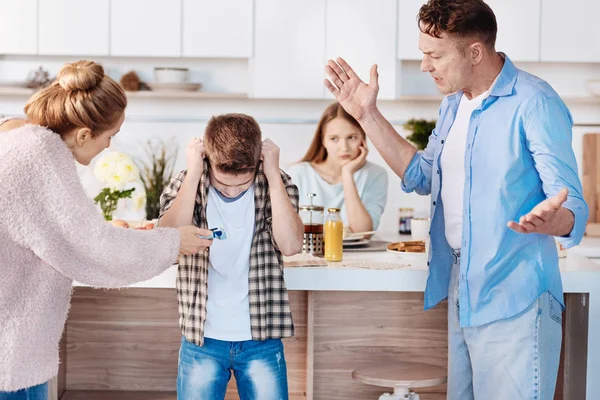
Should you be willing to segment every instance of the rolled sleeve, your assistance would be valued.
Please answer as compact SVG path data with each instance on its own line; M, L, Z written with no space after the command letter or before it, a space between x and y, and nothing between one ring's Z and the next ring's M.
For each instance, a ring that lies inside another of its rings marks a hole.
M417 152L414 156L406 170L403 179L401 183L401 187L404 192L410 193L416 190L421 184L423 180L422 169L420 168L421 158L421 152Z
M564 248L569 248L578 245L581 241L585 233L589 212L588 207L584 200L575 196L569 195L568 199L563 205L563 207L571 211L574 216L574 224L570 233L565 236L557 238Z

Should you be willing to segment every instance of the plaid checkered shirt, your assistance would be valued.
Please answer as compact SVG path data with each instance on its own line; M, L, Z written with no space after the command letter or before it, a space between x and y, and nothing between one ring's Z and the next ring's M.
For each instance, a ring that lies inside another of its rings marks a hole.
M261 162L254 180L255 192L255 226L250 255L249 282L249 297L251 332L253 340L276 339L294 336L294 328L287 289L285 285L282 256L273 238L272 225L272 212L267 180ZM176 282L178 296L179 324L186 339L198 345L203 346L208 290L209 248L201 252L190 256L180 256ZM192 224L201 228L208 229L206 211L210 178L206 161L204 171L197 190ZM187 173L185 170L174 176L161 195L159 220L172 205ZM298 212L299 195L298 190L288 175L281 171L281 175L288 195L294 208Z

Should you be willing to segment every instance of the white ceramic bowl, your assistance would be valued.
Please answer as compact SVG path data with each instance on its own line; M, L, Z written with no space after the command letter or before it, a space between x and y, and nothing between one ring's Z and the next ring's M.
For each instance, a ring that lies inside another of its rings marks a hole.
M188 78L188 74L189 70L186 68L176 68L162 67L154 68L154 79L156 83L182 83L187 82Z
M600 97L600 79L596 80L588 80L587 82L587 86L588 90L593 96L597 96Z

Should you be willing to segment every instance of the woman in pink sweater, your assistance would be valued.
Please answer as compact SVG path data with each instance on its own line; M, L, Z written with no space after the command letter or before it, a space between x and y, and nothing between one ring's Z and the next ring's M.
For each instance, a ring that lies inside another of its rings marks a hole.
M123 89L105 73L100 65L87 60L65 65L51 85L32 96L25 108L26 120L0 120L0 323L0 399L47 399L47 383L58 371L58 347L69 308L73 280L99 287L117 287L148 279L160 273L176 262L178 254L192 255L211 245L209 240L200 239L196 235L209 236L211 232L191 226L176 229L164 228L148 231L140 231L118 228L106 223L91 200L86 196L77 174L74 161L87 165L98 154L110 145L110 140L119 130L123 122L127 100Z

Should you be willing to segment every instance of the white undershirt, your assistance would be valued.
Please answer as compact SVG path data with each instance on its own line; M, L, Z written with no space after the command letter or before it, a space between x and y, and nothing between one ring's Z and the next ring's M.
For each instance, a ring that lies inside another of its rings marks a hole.
M465 155L467 138L471 116L473 111L478 108L491 91L491 88L477 97L470 100L463 94L461 98L454 122L447 136L441 157L442 183L441 194L444 212L445 234L450 247L457 249L461 248L463 220L463 197L465 182Z
M234 201L226 201L218 194L214 188L210 186L207 205L207 220L209 228L220 227L225 228L227 239L223 240L214 240L210 248L208 282L207 317L205 325L205 337L226 341L243 341L252 339L250 323L249 296L248 279L251 247L254 233L255 219L254 185Z

